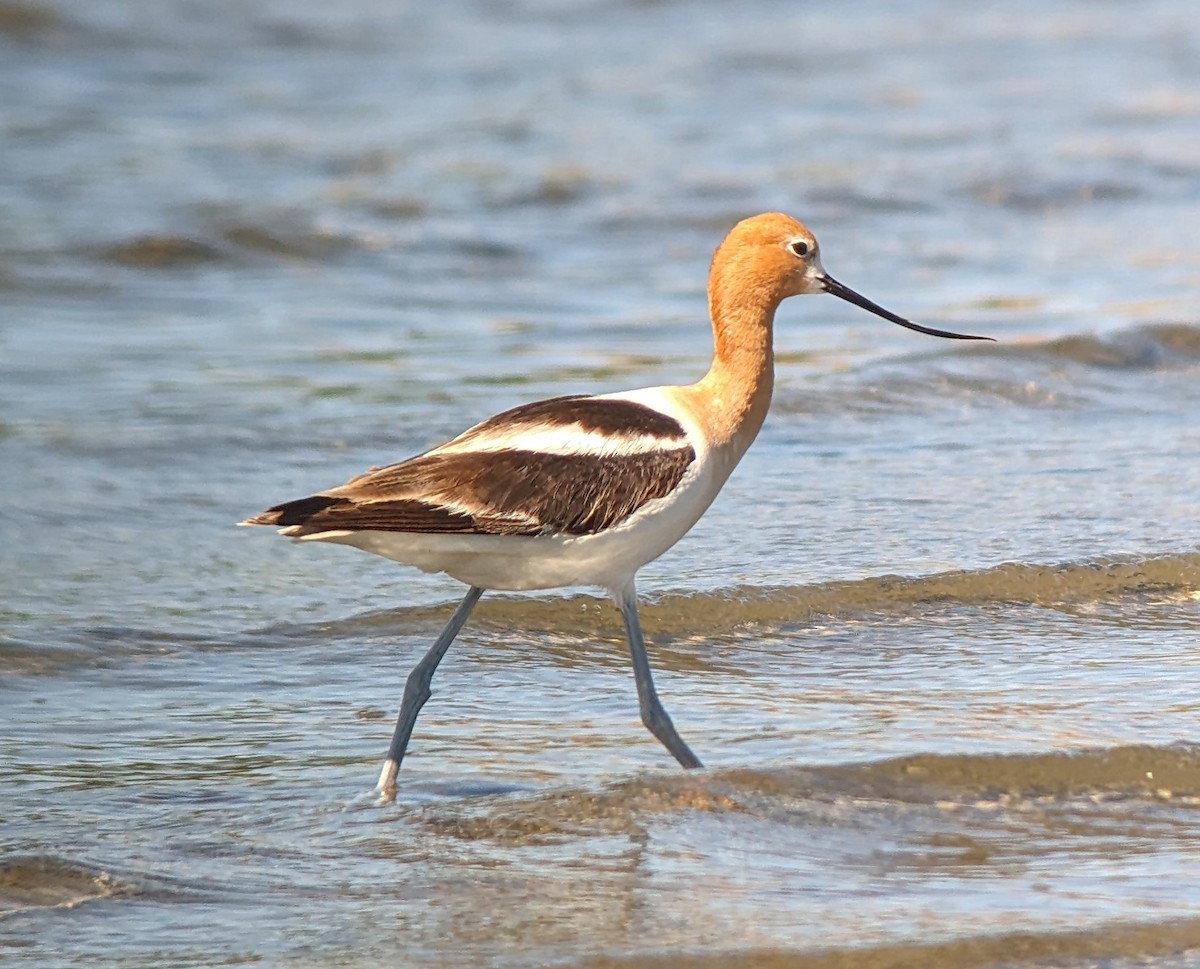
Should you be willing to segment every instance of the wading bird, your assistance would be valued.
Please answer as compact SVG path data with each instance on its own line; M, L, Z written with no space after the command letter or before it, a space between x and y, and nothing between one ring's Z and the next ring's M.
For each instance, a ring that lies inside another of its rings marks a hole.
M448 624L407 678L396 727L377 787L384 797L394 797L397 775L419 711L429 697L432 674L484 591L596 586L609 591L624 620L643 723L685 769L702 765L676 730L656 694L638 617L634 578L638 569L672 547L703 514L759 431L769 408L773 385L773 322L779 304L790 296L829 293L903 327L937 337L965 340L989 339L924 327L891 313L832 278L823 270L817 241L809 230L789 216L770 212L737 223L714 253L707 284L715 351L710 369L697 383L607 394L564 396L518 406L481 422L443 445L403 461L367 472L342 485L275 506L241 524L276 526L291 539L346 544L430 572L443 572L470 586Z

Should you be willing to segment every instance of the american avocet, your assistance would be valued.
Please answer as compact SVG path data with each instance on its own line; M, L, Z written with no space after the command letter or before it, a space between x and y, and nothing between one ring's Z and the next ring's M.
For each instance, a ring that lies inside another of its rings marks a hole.
M828 292L901 326L937 337L968 340L989 339L924 327L887 311L825 274L814 235L792 217L770 212L738 222L715 252L708 277L708 299L716 349L709 372L693 385L653 387L621 393L558 397L516 407L481 422L447 443L402 462L366 472L343 485L274 507L240 524L281 526L280 533L298 540L345 543L428 572L444 572L470 586L446 627L407 678L396 727L377 787L385 797L394 796L396 777L419 711L428 698L433 673L484 590L536 590L580 585L601 587L611 594L624 620L643 722L685 769L702 765L676 731L655 691L636 608L635 572L676 543L703 514L759 431L768 410L773 388L773 319L783 298Z

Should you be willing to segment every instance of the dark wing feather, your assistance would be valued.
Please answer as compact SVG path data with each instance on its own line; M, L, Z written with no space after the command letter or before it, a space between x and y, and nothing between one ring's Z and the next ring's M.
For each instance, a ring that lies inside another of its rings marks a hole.
M696 456L690 445L665 451L653 451L620 456L564 455L514 450L420 456L358 478L344 489L279 505L249 520L249 524L300 526L293 534L300 535L338 529L507 535L590 534L618 524L647 502L666 495L675 488Z
M300 528L295 534L300 535L335 529L404 531L431 533L470 533L476 531L470 517L427 502L411 499L370 502L359 502L349 498L326 495L315 495L278 505L247 520L245 524L260 524Z
M618 524L647 502L667 495L677 486L696 456L680 424L665 414L631 401L583 397L554 399L520 407L486 421L456 439L457 446L509 432L514 446L496 450L432 452L363 474L340 488L276 506L246 523L290 526L295 537L333 530L357 530L504 535L591 534ZM581 430L616 435L652 435L660 440L662 446L625 453L549 453L519 448L521 431L559 425L579 426Z
M455 438L454 444L468 444L474 440L498 434L512 433L535 427L560 426L578 427L581 431L615 435L649 435L669 441L679 441L685 438L683 429L673 417L636 402L619 398L601 398L583 395L557 397L520 405L481 422Z

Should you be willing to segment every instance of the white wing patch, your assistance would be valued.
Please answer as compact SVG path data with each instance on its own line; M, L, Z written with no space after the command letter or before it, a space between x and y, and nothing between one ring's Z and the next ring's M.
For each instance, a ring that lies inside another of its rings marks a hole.
M523 426L517 425L506 429L480 433L469 432L427 453L438 455L456 453L492 453L500 451L515 450L547 454L570 455L618 456L646 453L679 446L680 440L677 436L668 438L656 435L632 432L614 433L586 428L578 423Z

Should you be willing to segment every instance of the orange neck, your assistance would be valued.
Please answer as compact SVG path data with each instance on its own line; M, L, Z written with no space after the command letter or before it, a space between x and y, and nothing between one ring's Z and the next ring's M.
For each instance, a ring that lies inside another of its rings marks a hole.
M773 319L780 299L770 289L742 284L736 287L722 287L723 277L715 272L709 298L714 334L714 357L708 373L689 389L712 443L722 449L728 448L735 463L751 444L765 420L773 391Z

